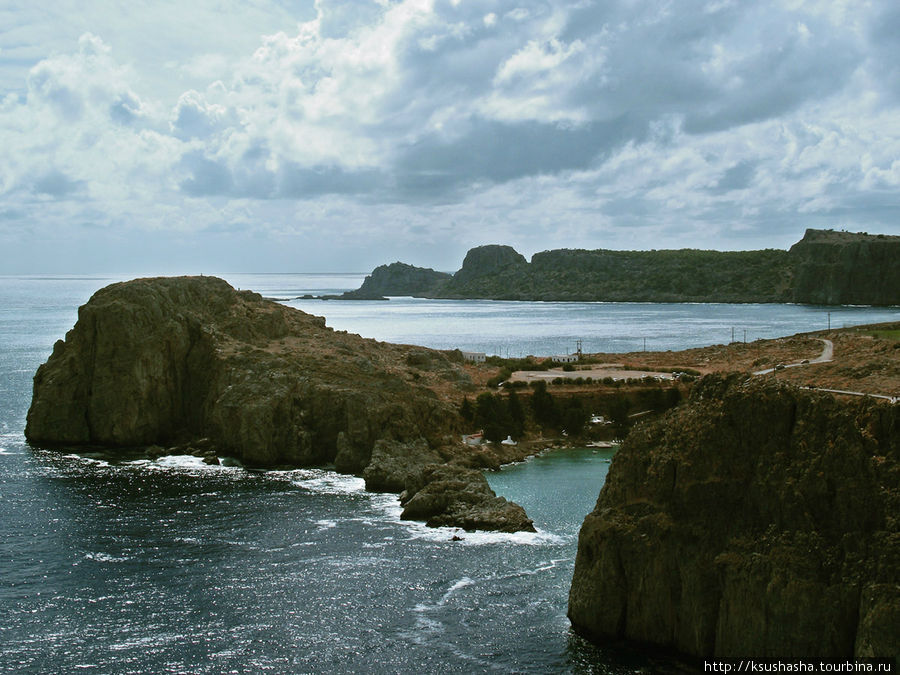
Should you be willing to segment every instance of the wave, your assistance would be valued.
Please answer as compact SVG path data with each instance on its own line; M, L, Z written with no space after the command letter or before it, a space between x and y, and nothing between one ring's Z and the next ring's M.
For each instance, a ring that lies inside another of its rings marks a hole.
M61 456L65 459L71 459L78 460L87 465L92 465L102 467L109 467L110 463L105 460L72 453Z
M351 494L370 494L365 492L365 481L361 478L355 476L342 474L322 469L299 469L288 472L292 476L291 483L296 486L318 494L346 495Z
M89 552L83 556L87 560L91 560L99 562L126 562L131 558L113 556L103 552Z

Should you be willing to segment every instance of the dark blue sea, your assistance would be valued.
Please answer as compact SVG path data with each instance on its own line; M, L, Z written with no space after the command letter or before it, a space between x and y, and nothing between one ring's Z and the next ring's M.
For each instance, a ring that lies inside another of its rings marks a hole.
M75 321L77 308L97 289L117 279L104 277L0 277L0 673L627 673L678 667L639 650L591 646L572 632L565 615L578 529L604 482L611 452L598 450L560 450L487 475L496 492L521 503L536 522L538 534L462 533L401 521L396 496L365 493L362 480L321 469L252 473L233 467L209 467L190 457L112 463L106 459L30 449L22 434L35 370ZM634 349L648 337L648 349L670 349L729 341L732 331L752 331L749 340L844 324L898 320L898 309L820 308L785 305L659 305L584 303L502 303L400 299L385 303L287 302L326 316L330 325L380 339L493 352L558 353L580 338L589 351ZM359 286L361 275L223 275L236 286L287 299L307 293L337 292Z

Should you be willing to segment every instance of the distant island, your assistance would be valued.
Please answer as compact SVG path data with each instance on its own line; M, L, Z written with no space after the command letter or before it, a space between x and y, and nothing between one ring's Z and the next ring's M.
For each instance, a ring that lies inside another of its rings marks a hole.
M728 252L690 249L639 251L560 249L536 253L530 262L511 247L500 245L479 246L468 251L460 270L451 274L398 262L378 267L367 277L360 288L329 299L356 300L385 299L387 295L451 299L484 299L537 301L691 302L770 303L900 305L900 236L808 229L803 238L788 250L773 249Z

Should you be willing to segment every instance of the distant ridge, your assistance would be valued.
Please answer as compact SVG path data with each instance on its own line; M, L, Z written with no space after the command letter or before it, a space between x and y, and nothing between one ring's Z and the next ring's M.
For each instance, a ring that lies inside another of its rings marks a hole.
M401 295L436 298L547 301L694 302L765 303L900 305L900 236L808 229L803 238L787 251L776 249L728 252L693 249L638 251L559 249L536 253L529 262L510 246L484 245L468 251L460 270L452 275L397 262L377 267L358 290L345 293L340 299L369 299Z

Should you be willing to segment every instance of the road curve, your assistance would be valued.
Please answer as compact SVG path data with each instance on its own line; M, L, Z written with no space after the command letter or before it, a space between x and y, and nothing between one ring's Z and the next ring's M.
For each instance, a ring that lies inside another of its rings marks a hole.
M822 353L817 357L813 359L790 364L784 364L781 368L789 368L818 363L832 362L834 348L832 340L817 338L824 343L824 347ZM765 375L773 372L777 369L782 369L777 367L753 372L752 375Z

